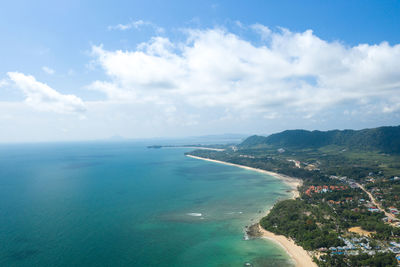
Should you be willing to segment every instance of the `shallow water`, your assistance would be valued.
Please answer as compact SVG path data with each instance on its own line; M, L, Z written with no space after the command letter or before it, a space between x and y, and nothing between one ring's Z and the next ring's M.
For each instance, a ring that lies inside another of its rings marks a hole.
M266 240L243 240L243 228L258 219L277 199L288 198L288 186L271 176L234 167L185 157L183 153L189 149L146 149L143 143L73 143L69 144L13 145L0 145L0 266L242 266L249 261L255 266L287 266L289 262L286 253L278 246Z

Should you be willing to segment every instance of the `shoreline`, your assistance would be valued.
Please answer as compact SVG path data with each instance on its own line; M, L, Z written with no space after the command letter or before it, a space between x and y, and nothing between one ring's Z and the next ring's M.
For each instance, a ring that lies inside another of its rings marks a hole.
M282 235L277 235L273 233L262 228L260 224L258 223L252 226L257 226L257 237L268 239L272 241L281 246L295 263L296 266L301 267L315 267L318 265L312 261L312 257L308 253L307 251L300 246L296 245L294 241ZM281 180L292 188L292 199L299 197L299 192L297 187L302 185L302 180L273 172L238 164L231 163L212 159L189 155L186 156L197 159L218 163L237 167L262 173L267 174ZM267 211L266 216L273 207L273 206Z
M225 151L225 149L217 148L202 147L192 146L194 147L188 146L184 146L181 148L188 148L195 149L204 150L219 151L217 152Z
M300 267L317 267L316 263L312 261L312 258L305 249L298 245L296 245L294 241L282 235L278 235L262 228L260 224L256 224L261 235L260 237L270 240L281 246L287 253L292 259L295 262L295 266Z
M303 181L300 179L273 172L257 168L255 168L243 165L226 162L223 161L206 158L190 155L185 155L188 157L218 163L226 165L233 166L241 168L258 172L266 174L274 177L283 181L283 182L291 187L292 197L294 199L298 197L299 197L299 192L297 189L297 187L302 185Z
M225 151L225 149L219 148L214 148L199 146L160 146L163 148L186 148L195 149L204 150L219 151L217 152Z

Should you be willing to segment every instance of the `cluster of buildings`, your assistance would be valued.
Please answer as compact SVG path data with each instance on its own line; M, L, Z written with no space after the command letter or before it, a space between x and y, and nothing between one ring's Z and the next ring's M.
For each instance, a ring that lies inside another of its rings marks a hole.
M381 189L374 187L370 189L371 194L375 197L374 198L381 200L383 199L383 192L382 194Z
M393 226L396 227L400 227L400 221L397 220L399 219L396 219L390 218L386 216L387 217L382 218L382 219L384 222L389 223Z
M346 186L340 185L342 186L333 185L327 186L329 185L325 185L321 186L309 186L309 187L305 192L306 195L310 196L314 193L325 193L335 191L345 190L348 189L348 186Z
M328 178L338 180L345 183L349 184L350 188L354 189L359 187L359 185L352 179L348 179L348 177L346 176L338 176L332 175Z
M345 244L345 246L330 247L329 250L331 254L342 255L358 255L361 253L366 253L370 255L374 255L376 252L372 248L369 243L369 239L365 238L357 238L355 237L351 239L343 238L344 237L339 237Z
M373 212L381 212L376 206L372 206L368 208L368 211Z
M345 201L340 201L328 200L328 203L338 205L350 202L354 201L353 200L353 198L351 197L347 197L346 196Z
M381 200L383 199L383 194L379 191L382 191L378 188L375 188L375 187L371 189L371 192L375 198ZM392 214L396 216L396 215L400 215L400 212L396 207L392 206L388 208L388 211ZM372 209L371 211L373 211Z
M392 206L393 207L389 207L389 212L393 214L394 215L399 215L399 210L396 208Z
M321 248L320 251L329 252L334 255L358 255L361 253L365 253L370 255L374 255L379 252L391 252L395 254L400 267L400 242L381 243L382 248L379 246L372 248L369 243L369 239L365 237L361 238L347 238L339 237L345 244L345 246L332 247L328 248ZM359 188L359 185L355 181L344 176L334 176L332 175L328 178L338 180L349 185L351 189ZM369 201L364 199L358 199L359 207L360 205L366 207L371 212L382 212L376 205ZM323 193L328 192L329 188L323 186L321 187L310 186L305 193L310 196L313 193ZM376 199L383 199L383 194L379 188L374 187L370 191ZM386 217L382 220L396 227L400 227L400 222L397 220L390 217ZM396 207L392 206L387 209L392 215L400 215L400 211ZM370 173L366 180L374 184L375 180L373 173ZM330 204L340 204L339 201L328 200ZM395 181L400 180L398 176L389 179ZM359 211L361 208L356 208L352 211Z
M365 253L369 255L375 255L376 253L380 253L391 252L396 254L396 257L400 264L400 243L396 242L391 242L383 247L378 246L374 248L371 247L369 242L371 241L367 237L359 238L355 237L351 238L347 238L339 237L345 244L345 246L341 246L326 248L320 248L319 251L322 252L329 252L334 255L358 255L361 253Z
M381 212L381 210L371 202L367 200L366 202L365 200L363 201L360 200L360 203L364 203L362 204L369 210L367 211L374 212Z

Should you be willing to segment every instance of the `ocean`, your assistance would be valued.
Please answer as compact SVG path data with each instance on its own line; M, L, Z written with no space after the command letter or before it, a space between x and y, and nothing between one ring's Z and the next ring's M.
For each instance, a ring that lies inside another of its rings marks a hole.
M82 143L24 144L0 145L0 266L204 266L243 266L247 263L257 266L291 266L290 258L281 247L267 240L258 239L244 240L244 227L256 222L276 201L290 197L288 186L276 178L253 171L195 159L184 156L185 148L148 149L144 143L124 142L90 142Z

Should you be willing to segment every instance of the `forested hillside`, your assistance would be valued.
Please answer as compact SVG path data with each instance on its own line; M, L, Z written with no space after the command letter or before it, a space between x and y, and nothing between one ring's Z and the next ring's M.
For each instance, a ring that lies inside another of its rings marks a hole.
M364 150L372 150L387 153L400 154L400 126L395 126L393 127L383 127L359 130L344 130L318 131L296 130L288 130L265 137L255 135L248 138L241 143L240 147L244 148L270 146L297 148L318 148L330 145L342 146L346 148Z

